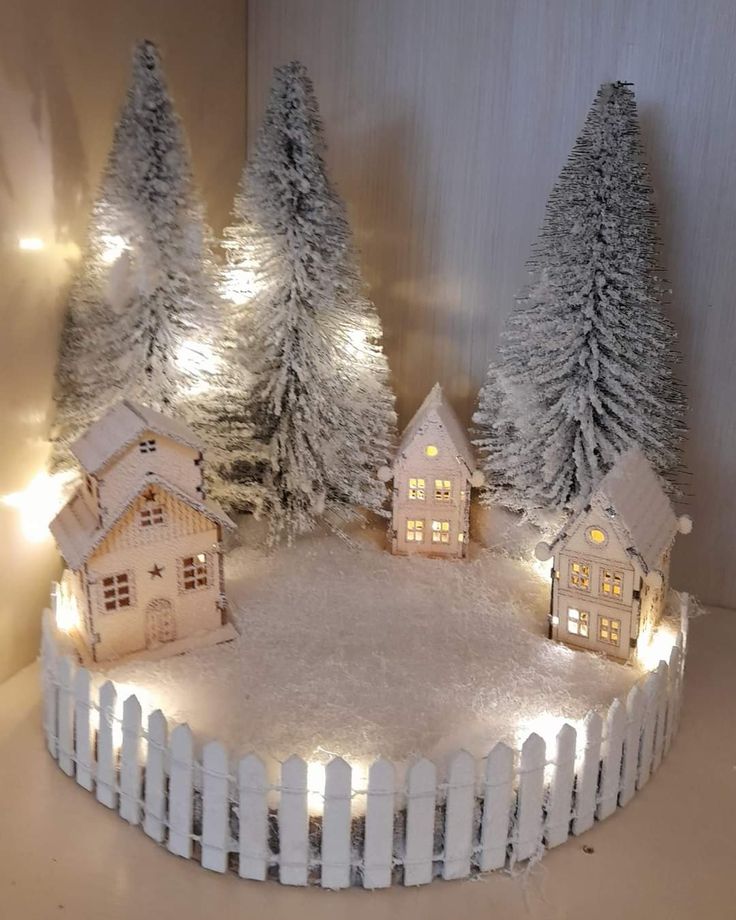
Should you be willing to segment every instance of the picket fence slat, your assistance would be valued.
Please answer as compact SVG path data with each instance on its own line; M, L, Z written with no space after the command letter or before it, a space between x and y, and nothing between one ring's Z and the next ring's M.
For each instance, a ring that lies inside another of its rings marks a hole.
M164 841L166 796L165 787L165 756L168 732L167 721L161 710L156 710L149 715L147 723L146 762L143 829L148 836L160 843Z
M684 632L680 631L676 639L676 644L679 654L679 667L677 675L675 716L673 732L678 732L683 699L683 691L685 660L685 637Z
M292 756L282 765L281 776L281 792L278 812L280 845L279 862L279 878L282 884L302 886L306 885L308 880L309 844L308 833L309 829L308 816L307 784L308 772L306 762L297 756Z
M433 874L433 864L435 805L437 778L436 766L425 758L421 758L411 766L408 773L407 790L407 810L404 867L404 886L427 884L431 881Z
M626 806L635 793L644 705L644 695L641 687L637 684L631 688L627 697L626 709L627 715L627 722L624 745L619 802L621 807Z
M170 852L188 859L192 856L193 784L193 739L191 730L187 724L179 724L171 731L170 748L169 787L169 825L168 848Z
M74 776L74 702L72 686L75 666L70 657L65 655L59 658L57 663L58 701L57 721L58 731L58 763L63 772L70 776Z
M626 709L621 700L615 699L609 708L606 720L605 742L602 759L601 785L598 806L596 814L598 820L603 820L616 810L621 778L622 761L624 737L626 729Z
M202 790L203 802L201 852L201 864L204 868L221 873L226 871L228 862L229 814L228 755L221 742L213 741L205 746L202 753L202 773L203 779Z
M265 880L267 873L269 860L268 837L268 806L267 797L268 791L265 766L257 755L251 754L241 759L238 769L239 807L239 875L243 878L258 880Z
M475 804L475 760L469 752L461 750L454 757L449 766L445 827L445 842L442 871L443 878L449 880L467 877L470 873L473 844L473 823Z
M569 837L572 806L572 798L575 773L575 766L577 733L574 727L566 723L561 728L557 735L553 769L550 787L545 830L545 840L548 848L557 847Z
M379 759L372 764L369 771L366 805L364 850L363 859L363 887L367 889L389 887L391 883L393 863L393 835L396 777L394 765L385 759Z
M350 766L343 758L336 757L328 763L325 773L325 800L323 818L321 857L321 874L320 883L322 887L335 890L349 887L351 883L351 844L350 840L351 820L351 783L352 771Z
M141 705L135 695L131 695L123 703L122 738L120 761L120 790L119 811L122 818L132 824L138 824L140 820L140 803L142 770L140 760L140 751L142 718Z
M586 714L584 721L585 745L582 754L582 760L578 773L575 800L575 816L572 826L573 834L578 836L593 826L597 804L598 780L600 768L602 733L603 724L601 716L597 712L591 711Z
M58 752L57 737L57 689L56 684L57 652L53 637L52 616L51 610L45 609L42 621L42 675L43 697L43 724L47 748L52 757L56 760Z
M667 700L668 666L665 661L660 661L657 670L657 686L656 723L653 749L652 772L656 771L661 764L664 750L664 742L666 726Z
M657 712L657 700L658 680L656 672L652 672L647 677L644 684L644 715L641 739L641 744L636 788L639 790L645 786L649 779L651 771Z
M494 747L487 756L484 788L483 811L481 823L481 831L479 867L482 872L502 868L505 864L507 854L513 799L513 779L514 753L512 749L500 741Z
M522 745L516 824L515 842L513 848L514 861L521 861L533 857L541 850L543 831L543 808L545 757L545 742L537 733L531 733Z
M84 668L79 668L74 676L72 684L72 690L74 702L74 723L76 774L76 782L90 792L93 787L93 761L90 713L90 696L91 680L89 671Z
M674 736L676 725L677 695L680 652L678 645L674 645L671 650L669 661L666 692L667 704L664 744L664 756L668 753Z
M99 690L99 722L97 746L97 763L96 794L97 800L107 807L115 809L117 805L116 778L116 757L114 747L114 727L117 693L114 684L110 681L106 681Z

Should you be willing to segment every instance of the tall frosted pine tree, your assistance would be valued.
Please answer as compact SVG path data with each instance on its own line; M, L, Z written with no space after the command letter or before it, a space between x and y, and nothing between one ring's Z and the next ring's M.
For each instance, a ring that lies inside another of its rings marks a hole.
M356 505L380 512L386 496L385 486L375 477L377 469L388 462L395 435L395 416L387 362L381 346L381 324L374 306L366 296L357 265L345 208L328 178L323 157L325 144L313 86L302 64L294 62L276 69L269 103L235 203L233 224L226 232L228 263L225 284L231 296L253 292L241 310L245 361L252 378L242 404L240 422L251 425L255 439L242 445L248 455L241 467L242 482L260 494L272 541L307 531L326 513L335 521L351 516Z
M527 513L539 509L574 510L583 505L596 481L607 471L617 453L634 444L640 447L663 476L675 476L684 432L685 398L674 373L676 332L662 309L666 290L659 269L659 247L650 178L643 156L634 95L628 83L603 84L549 200L545 220L530 266L533 281L521 296L503 334L498 365L492 365L473 420L492 498Z
M183 416L196 425L216 454L221 436L205 409L205 402L227 404L240 387L237 375L227 365L228 318L218 306L215 274L210 249L210 236L194 186L185 139L166 87L157 51L153 44L144 40L135 48L130 86L114 134L114 139L91 218L86 248L70 296L57 372L53 465L58 468L69 464L68 444L111 404L125 396L165 412Z

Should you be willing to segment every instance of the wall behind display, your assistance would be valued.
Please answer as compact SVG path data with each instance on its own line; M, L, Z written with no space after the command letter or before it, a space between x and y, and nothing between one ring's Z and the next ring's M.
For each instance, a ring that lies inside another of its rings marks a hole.
M56 0L5 0L0 33L0 312L0 497L23 491L45 464L48 415L62 306L77 247L83 240L89 208L110 145L115 118L125 93L133 42L146 36L160 43L170 86L191 141L195 176L206 197L212 223L219 230L227 216L243 158L245 111L245 0L155 0ZM50 539L33 542L26 537L18 511L0 502L0 682L32 658L37 653L41 609L58 562ZM17 245L22 236L42 240L42 250L20 251Z
M682 370L692 405L687 460L691 471L689 511L697 522L693 537L679 541L673 577L709 602L736 607L736 567L731 562L736 536L733 492L736 481L736 317L733 280L736 245L736 79L733 66L736 5L728 0L461 0L249 0L248 137L261 118L273 66L296 57L304 61L313 75L327 130L334 178L348 201L367 278L381 314L403 423L437 378L466 420L516 291L525 279L524 263L544 214L545 202L601 82L619 79L635 82L647 150L658 195L665 262L673 289L672 315L680 331L685 360Z

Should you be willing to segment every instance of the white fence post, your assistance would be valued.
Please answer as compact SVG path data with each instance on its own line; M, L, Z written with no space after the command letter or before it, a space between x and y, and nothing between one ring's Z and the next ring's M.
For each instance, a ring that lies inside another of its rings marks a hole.
M144 818L143 830L148 836L160 843L164 838L165 802L165 758L168 730L167 721L160 709L149 714L147 725Z
M93 767L92 740L90 718L90 690L91 684L89 672L84 668L80 668L76 673L73 680L74 712L76 763L76 780L78 784L89 791L93 789Z
M656 701L656 721L652 765L652 773L659 768L663 758L667 708L668 666L664 661L660 661L656 674L657 678Z
M681 711L683 700L683 691L685 660L684 634L681 631L676 638L676 645L679 655L679 665L676 677L676 703L674 713L673 736L677 733L679 726Z
M351 767L344 759L336 757L327 764L325 772L325 800L323 818L321 856L321 876L320 883L323 888L334 889L347 888L351 884Z
M578 774L575 801L575 816L572 827L574 835L578 835L589 829L594 823L597 803L598 781L601 754L602 724L601 716L597 712L589 711L584 720L585 744L583 752L582 761Z
M282 884L303 886L307 884L309 856L307 788L307 778L308 774L306 762L297 756L292 756L282 765L281 776L281 792L278 812L280 848L279 857L279 878Z
M635 793L644 705L644 695L640 685L634 685L629 692L626 705L627 717L621 779L621 788L619 803L621 807L626 806Z
M57 694L56 671L58 654L53 636L52 615L51 611L47 609L43 613L42 628L42 660L43 716L43 723L47 748L52 757L56 760L58 752L57 737Z
M557 847L569 837L572 807L572 797L575 774L576 741L577 737L576 730L566 722L560 729L556 738L556 745L545 827L545 841L548 848Z
M191 858L192 848L193 790L193 739L191 730L187 724L179 724L171 731L170 748L169 789L169 825L168 848L170 852L188 859Z
M678 677L680 666L680 650L678 646L674 645L671 650L669 662L667 689L666 687L667 709L664 745L664 754L668 754L674 735L677 710L677 699Z
M545 742L537 733L531 733L522 745L515 840L513 848L513 861L521 861L531 858L541 850L543 831L543 808L545 757Z
M475 761L467 751L461 750L451 760L449 769L447 799L445 821L445 835L442 876L447 880L467 877L470 873L473 844L473 822L475 803Z
M99 690L99 722L97 746L97 763L96 794L97 800L109 808L116 808L117 802L116 779L116 753L114 749L114 734L115 710L117 695L114 684L107 680Z
M139 824L140 818L141 775L140 750L142 716L140 703L135 695L131 695L123 703L122 736L120 763L120 791L119 812L122 818L132 824Z
M435 764L423 757L409 768L407 784L407 804L406 837L404 861L404 885L409 886L429 883L433 875L433 860L436 786L437 781Z
M386 760L380 759L372 764L369 771L368 788L366 803L363 875L363 887L369 889L389 887L391 883L393 860L393 835L395 792L396 779L394 766Z
M63 772L70 776L74 776L74 734L73 730L74 702L72 687L74 672L74 664L69 656L60 656L57 662L58 700L57 725L58 729L58 763Z
M647 677L644 684L644 715L636 790L643 788L649 780L651 770L657 713L657 701L658 679L656 672L652 672Z
M602 821L616 810L620 785L624 736L626 729L626 710L624 705L617 697L609 708L606 721L606 734L602 765L601 785L597 813L597 818Z
M268 787L264 763L256 755L250 754L241 759L238 769L239 801L239 875L243 878L262 880L266 878L270 853L268 845Z
M204 746L202 757L202 797L203 801L202 820L201 863L204 868L222 873L227 870L229 831L229 799L228 756L221 742L213 741Z
M484 789L483 812L482 816L479 867L482 872L502 868L505 864L507 853L513 801L513 779L514 753L512 749L500 741L494 747L487 756Z

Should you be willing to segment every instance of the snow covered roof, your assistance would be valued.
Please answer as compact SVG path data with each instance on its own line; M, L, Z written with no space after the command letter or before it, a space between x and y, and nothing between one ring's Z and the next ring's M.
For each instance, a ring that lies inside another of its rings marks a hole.
M670 501L663 487L662 481L640 449L632 448L621 455L593 492L590 505L598 508L616 524L625 538L625 549L642 567L645 574L659 568L663 555L683 526L676 516ZM589 512L586 508L556 540L551 551L572 532L580 519Z
M197 450L201 450L203 445L199 438L184 424L149 408L141 406L126 398L112 407L83 434L78 440L71 445L71 450L87 473L96 474L112 459L147 431L166 437Z
M445 429L454 445L458 455L465 463L471 473L475 470L475 463L471 446L466 430L461 423L456 414L446 399L440 384L436 383L432 388L423 402L403 432L399 446L399 453L403 452L409 446L421 429L427 422L438 421Z
M78 570L109 533L142 492L151 485L158 485L181 501L207 517L229 529L235 529L235 525L219 504L209 500L197 500L156 474L147 474L135 489L107 516L104 525L98 526L98 517L89 507L79 489L51 523L49 528L56 541L62 555L72 570Z

